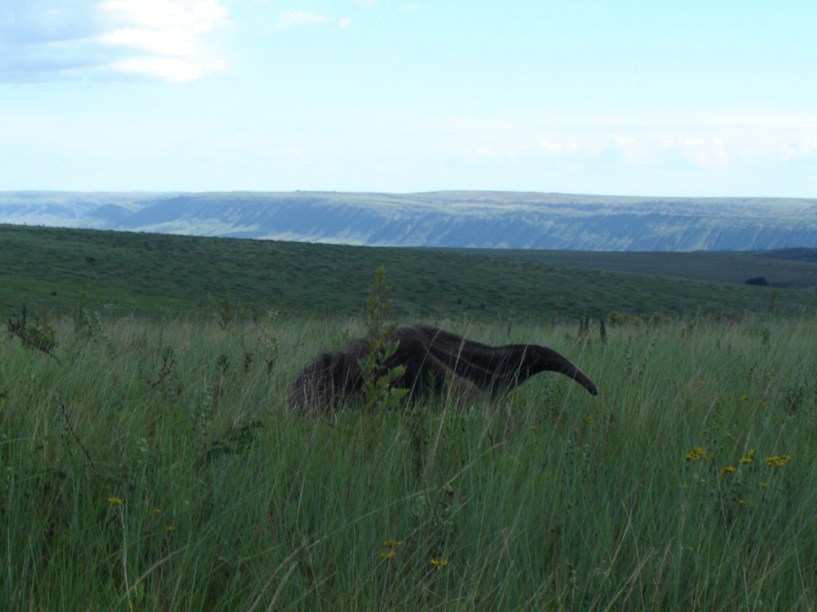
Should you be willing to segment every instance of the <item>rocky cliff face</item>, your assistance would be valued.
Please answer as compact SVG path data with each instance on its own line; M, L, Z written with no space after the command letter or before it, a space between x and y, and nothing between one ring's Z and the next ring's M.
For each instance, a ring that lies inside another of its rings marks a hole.
M0 193L0 222L167 233L375 245L555 249L617 251L758 250L798 247L817 247L817 200L640 198L497 192L446 192L419 194L292 193L158 194L56 194L30 193Z

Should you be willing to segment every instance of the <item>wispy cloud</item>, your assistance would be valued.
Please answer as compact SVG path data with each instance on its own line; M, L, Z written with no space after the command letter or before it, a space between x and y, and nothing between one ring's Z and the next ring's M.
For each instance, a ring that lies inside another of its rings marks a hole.
M729 160L729 155L725 144L722 138L717 136L710 137L691 137L682 139L679 144L682 151L689 157L702 167L716 167L728 164Z
M586 117L584 121L570 119L559 125L548 125L535 121L494 121L464 120L450 122L451 132L437 146L442 147L447 155L462 155L466 158L487 158L518 162L544 160L556 163L559 159L585 163L597 163L601 160L642 168L661 166L695 168L707 171L717 171L743 167L750 164L774 163L817 158L817 117L794 117L792 125L773 117L759 117L753 122L731 124L722 117L715 122L690 123L665 116L661 122L649 118L623 117Z
M102 42L126 50L126 57L112 63L110 67L119 72L129 74L139 74L172 82L184 82L196 80L205 75L224 69L224 62L218 58L210 56L201 42L201 36L226 24L228 17L228 10L216 0L108 0L99 4L99 9L108 16L114 28L99 37Z
M327 23L329 20L325 15L316 12L304 10L292 10L280 13L276 21L276 28L283 29L298 26L303 26Z
M352 24L352 19L348 17L335 18L331 18L324 14L312 11L300 10L293 10L280 13L277 18L275 25L275 29L281 30L296 27L320 25L333 25L339 28L349 28Z
M206 34L225 25L229 19L228 9L217 0L64 0L55 8L55 3L48 0L10 0L5 8L0 8L0 82L38 82L77 78L101 80L114 80L136 76L173 82L191 81L224 68L225 62L206 43Z

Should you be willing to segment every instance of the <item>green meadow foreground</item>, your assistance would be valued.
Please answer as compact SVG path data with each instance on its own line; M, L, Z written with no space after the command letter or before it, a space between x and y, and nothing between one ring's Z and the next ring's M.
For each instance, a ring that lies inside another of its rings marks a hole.
M496 406L476 392L458 390L439 400L392 411L349 410L332 419L302 420L289 415L285 401L292 376L320 349L340 347L365 331L362 319L313 319L269 315L245 323L84 319L55 321L53 346L5 333L0 339L0 520L0 609L466 609L662 609L809 608L817 606L817 386L817 319L757 317L731 322L679 318L652 324L608 322L604 336L598 326L517 324L440 320L432 322L490 343L537 342L564 352L599 385L596 399L570 380L554 374L537 375Z

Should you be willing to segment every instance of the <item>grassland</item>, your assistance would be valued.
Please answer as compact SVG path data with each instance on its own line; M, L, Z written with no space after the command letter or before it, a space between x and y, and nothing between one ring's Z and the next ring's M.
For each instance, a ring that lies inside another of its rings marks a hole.
M494 251L478 249L463 252L479 256L491 256L542 263L546 265L649 276L660 276L685 279L717 284L741 285L749 278L763 277L775 288L817 289L817 249L791 249L779 251L741 252L611 252L518 250Z
M24 303L40 310L47 305L55 314L74 314L83 304L111 316L190 317L206 318L229 310L236 316L252 317L269 310L325 316L359 316L375 269L385 265L400 316L417 318L461 316L471 319L548 321L605 316L612 311L633 315L696 316L701 313L728 316L814 312L817 262L762 258L749 254L664 255L657 262L651 254L629 254L625 261L616 253L592 254L592 267L578 255L555 252L494 251L478 253L435 250L357 247L96 231L0 226L0 310L5 316L20 311ZM748 276L765 276L782 287L751 287L742 283Z
M814 470L817 427L817 323L811 286L776 288L567 267L548 261L423 250L373 249L82 231L0 227L0 302L12 333L0 335L0 609L253 610L257 609L809 609L817 606L817 480ZM595 399L564 377L540 374L498 404L471 390L393 411L348 410L332 418L302 420L287 413L287 388L300 367L319 350L339 347L364 332L365 303L374 268L386 265L399 320L422 318L489 343L534 342L551 346L573 359L601 388ZM26 327L21 327L21 304L28 304ZM576 320L592 316L589 329Z
M605 342L596 331L579 336L575 325L441 320L443 325L489 342L534 341L550 345L573 358L600 386L596 399L562 376L540 375L523 384L507 401L493 406L477 393L455 394L405 410L368 414L352 409L335 418L304 421L287 414L287 385L300 366L319 349L338 346L363 331L360 319L278 316L222 326L212 321L87 318L54 322L54 355L25 347L18 337L0 336L0 524L0 606L4 609L132 609L136 610L285 609L808 609L817 606L817 475L814 470L817 402L815 318L762 318L724 323L701 318L608 327Z

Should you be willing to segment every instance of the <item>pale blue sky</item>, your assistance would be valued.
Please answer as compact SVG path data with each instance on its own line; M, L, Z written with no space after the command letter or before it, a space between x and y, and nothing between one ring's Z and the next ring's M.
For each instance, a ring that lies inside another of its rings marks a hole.
M633 0L627 1L341 0L0 0L0 190L26 189L188 191L231 190L318 190L403 192L445 189L485 189L633 195L817 197L817 3L813 0Z

